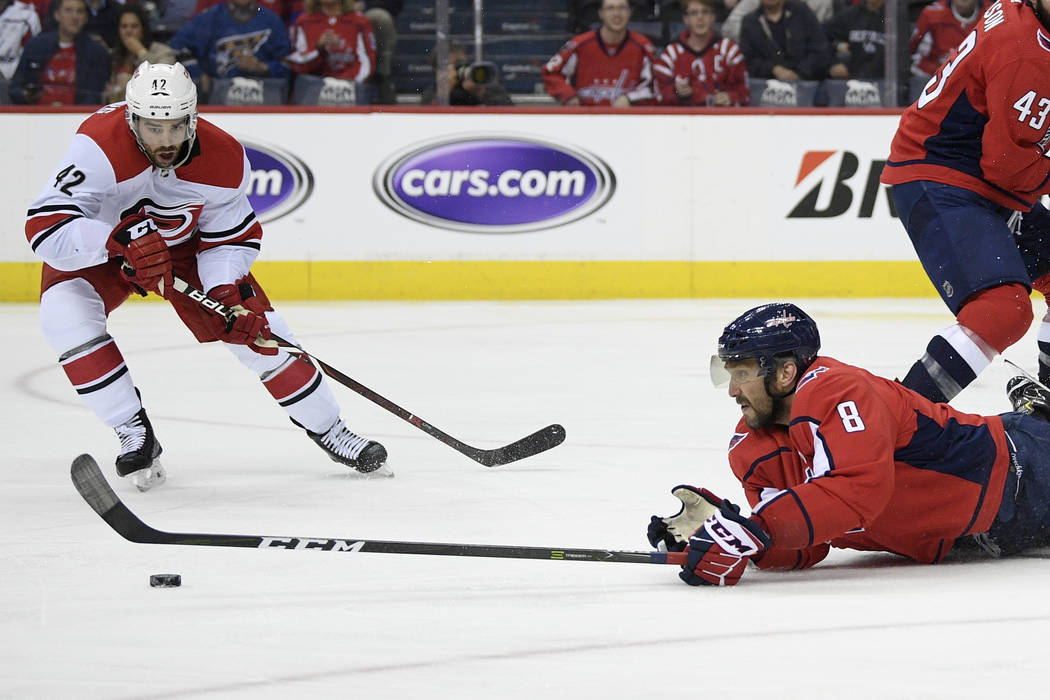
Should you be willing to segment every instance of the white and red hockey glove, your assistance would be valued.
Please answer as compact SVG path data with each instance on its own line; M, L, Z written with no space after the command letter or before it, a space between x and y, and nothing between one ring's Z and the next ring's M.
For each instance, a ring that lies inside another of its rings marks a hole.
M740 508L726 500L722 500L719 509L704 522L690 537L687 552L687 562L678 576L689 585L704 585L727 586L735 585L742 575L750 558L766 549L771 543L771 539L756 522L740 515Z
M278 345L272 339L270 327L265 315L266 310L248 283L218 285L208 292L208 296L224 304L237 314L233 318L227 320L225 331L220 335L220 339L229 343L243 345L260 354L267 355L277 355Z
M153 219L143 214L134 214L123 219L113 230L107 240L106 249L113 256L122 258L121 274L130 283L139 289L144 296L147 291L156 291L163 296L173 283L173 273L171 256L166 242L161 235Z
M686 548L691 534L697 530L706 520L718 510L722 500L706 489L685 485L679 485L670 490L672 494L682 502L682 506L676 515L664 517L653 515L648 526L647 537L652 546L661 551L681 551Z

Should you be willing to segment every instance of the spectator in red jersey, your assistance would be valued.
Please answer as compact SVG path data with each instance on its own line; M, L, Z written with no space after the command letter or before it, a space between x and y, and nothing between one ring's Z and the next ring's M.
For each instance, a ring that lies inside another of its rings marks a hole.
M335 78L362 83L370 79L374 72L376 59L375 42L371 24L363 15L355 10L355 0L306 0L304 12L297 17L292 28L292 52L285 59L295 72Z
M41 32L41 24L36 9L31 3L18 0L0 0L0 77L9 80L14 73L26 42Z
M975 27L979 19L990 4L989 0L936 0L921 11L911 38L910 47L913 62L912 73L928 78L935 73L947 56Z
M27 43L9 87L11 101L17 104L63 105L70 104L101 104L102 94L109 76L109 54L105 46L95 37L87 35L83 30L87 21L87 10L84 0L59 0L55 10L57 29L39 34Z
M151 63L173 64L175 60L175 52L164 43L153 40L152 33L145 10L139 4L130 4L124 6L118 15L118 42L112 53L112 71L110 80L106 87L104 100L107 104L123 101L126 84L139 65L144 61Z
M745 17L742 24L740 42L751 77L763 79L773 78L781 81L820 80L826 76L830 61L828 42L824 30L813 11L804 3L793 0L761 0L760 8Z
M543 66L542 73L546 91L563 105L610 105L620 107L653 103L652 67L655 56L652 42L642 34L627 29L632 12L628 0L602 0L599 16L602 23L598 29L582 33L572 38Z
M652 546L680 552L685 562L679 575L689 585L735 586L751 560L762 570L805 569L821 562L833 548L889 552L923 563L939 563L956 547L995 558L1050 544L1050 427L1041 413L1050 395L1042 389L1028 401L1013 401L1014 411L992 416L967 414L929 400L893 381L819 353L821 340L814 320L792 303L772 303L749 310L726 326L711 362L711 378L727 389L742 413L729 444L728 462L747 498L752 514L700 487L678 486L671 491L684 504L678 515L650 518L647 536Z
M680 37L665 48L654 65L653 71L658 98L662 104L675 105L739 106L748 104L749 94L746 65L740 48L731 40L720 36L714 29L716 15L715 0L685 0L683 4L683 17L687 27Z

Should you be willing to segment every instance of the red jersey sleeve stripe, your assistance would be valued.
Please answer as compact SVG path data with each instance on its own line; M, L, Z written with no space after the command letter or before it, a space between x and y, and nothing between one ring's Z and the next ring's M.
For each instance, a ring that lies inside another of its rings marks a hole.
M81 216L69 216L65 214L61 214L54 217L48 217L42 220L38 219L34 219L27 222L26 229L27 238L30 243L31 247L34 251L48 238L64 226L75 219L84 218ZM41 231L40 228L46 226L56 219L60 219L49 227Z

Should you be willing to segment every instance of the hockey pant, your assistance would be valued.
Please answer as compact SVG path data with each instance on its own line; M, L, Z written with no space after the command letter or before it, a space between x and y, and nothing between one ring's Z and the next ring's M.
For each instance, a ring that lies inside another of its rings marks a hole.
M59 358L59 362L76 392L101 421L111 428L124 423L140 410L141 404L127 366L115 340L108 333L105 306L101 297L91 284L83 279L70 279L51 286L40 297L40 316L43 333ZM244 345L223 343L238 360L258 376L267 390L291 418L312 432L324 433L339 418L339 408L326 381L316 368L282 350L275 356L260 355ZM267 311L266 316L274 332L292 342L294 338L283 319L274 311Z

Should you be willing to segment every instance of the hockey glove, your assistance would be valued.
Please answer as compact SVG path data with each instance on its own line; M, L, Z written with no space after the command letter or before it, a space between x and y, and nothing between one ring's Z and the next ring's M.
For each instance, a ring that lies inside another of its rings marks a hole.
M154 221L149 217L142 214L134 214L123 219L112 231L106 245L107 251L113 256L123 258L121 273L124 278L139 289L144 296L146 291L157 291L162 297L171 286L173 281L172 261L169 250Z
M690 585L732 586L738 582L746 567L749 558L765 550L771 543L771 538L753 521L740 515L740 508L724 499L719 509L698 528L689 541L687 564L683 566L679 577Z
M673 488L671 493L682 502L682 506L676 515L666 517L652 516L647 533L648 540L653 547L661 551L683 551L687 545L690 535L694 532L712 515L717 511L722 500L706 489L685 485L680 485Z
M277 343L272 340L269 324L265 316L265 310L251 291L251 285L246 283L237 285L231 284L221 285L213 288L208 292L208 296L224 304L237 314L232 318L227 320L225 331L220 337L225 342L248 346L251 350L264 355L276 355L278 351Z

